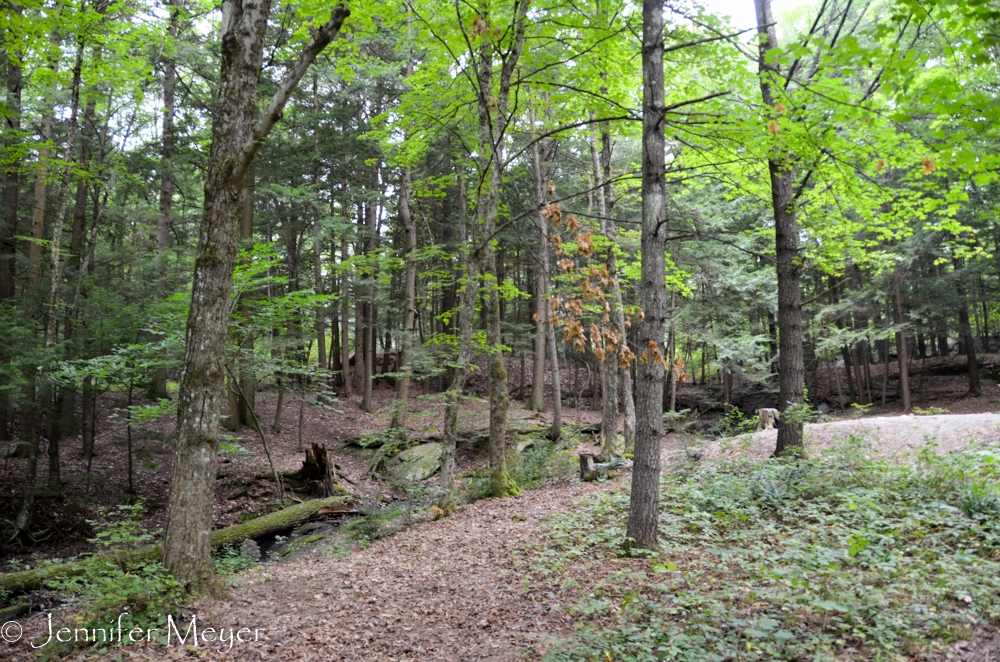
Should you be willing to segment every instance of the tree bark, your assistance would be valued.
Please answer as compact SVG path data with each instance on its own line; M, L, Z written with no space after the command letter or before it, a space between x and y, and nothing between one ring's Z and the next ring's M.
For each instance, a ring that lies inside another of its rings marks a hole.
M958 295L958 312L960 331L967 359L969 382L969 395L978 396L982 395L975 342L971 331L966 290L961 276L959 272L963 265L961 258L955 258L954 261L956 290Z
M445 397L441 478L438 505L444 515L450 515L454 510L453 486L455 471L455 451L457 443L457 425L458 411L468 373L468 367L472 357L472 334L476 301L478 296L478 286L479 276L478 257L474 250L475 238L471 237L463 258L466 282L464 287L461 291L458 318L458 350L454 377ZM459 193L459 242L465 242L466 229L465 218L467 203L464 177L458 176Z
M397 390L395 407L390 427L401 430L405 427L408 411L409 380L412 371L413 351L413 333L416 317L416 231L416 223L410 209L410 167L404 167L402 175L399 196L399 218L405 234L405 256L404 315L400 359L395 371L399 374L396 383ZM408 72L412 74L412 65L407 65Z
M904 412L910 412L912 408L909 379L907 338L905 333L900 279L898 271L893 273L892 278L895 306L896 323L901 326L896 335L900 390ZM888 361L884 366L888 371Z
M548 185L547 180L548 169L541 157L539 141L532 145L533 170L535 175L536 195L538 209L539 237L538 260L539 266L536 290L536 329L535 360L530 408L534 411L544 411L544 385L546 345L550 356L551 376L553 384L553 419L549 437L557 441L561 435L562 416L561 405L561 379L555 335L555 329L552 323L552 313L548 299L550 266L548 246L549 221L541 212L546 202ZM531 121L534 127L534 110L529 109ZM544 147L546 141L540 141Z
M157 246L156 259L157 268L160 275L164 275L164 258L169 245L173 195L174 191L173 172L173 163L176 142L174 125L175 103L176 65L173 54L169 53L163 58L163 100L164 104L162 120L162 150L160 162L161 176L160 184L156 242ZM168 0L169 19L167 37L170 43L169 48L173 49L178 32L179 10L179 0Z
M628 345L628 335L625 323L623 299L617 276L617 261L613 248L617 241L617 230L613 215L615 200L614 189L611 180L611 164L612 150L610 132L605 129L601 135L602 147L601 154L603 177L604 199L608 217L603 224L603 231L613 247L607 258L607 266L611 280L611 320L620 338L619 358ZM636 417L632 375L629 367L622 368L620 360L615 359L619 372L619 386L624 411L622 431L626 453L634 450L635 438Z
M22 53L11 45L7 45L7 57L5 130L3 134L3 148L6 156L2 177L2 203L0 207L0 301L11 299L15 296L16 250L16 240L18 220L18 205L21 163L23 159L21 127L22 121L21 113L23 80L21 59ZM21 4L9 2L6 7L12 16L20 16L22 12ZM3 429L0 434L6 434L7 420L3 420ZM6 405L2 414L6 418Z
M353 391L352 373L350 363L350 346L349 331L350 327L349 316L349 306L350 284L349 273L345 271L341 273L340 304L341 308L340 317L341 327L340 331L341 337L341 359L343 387L346 395L351 396ZM345 230L341 240L341 262L346 263L349 259L347 234Z
M256 96L270 1L226 0L222 6L221 68L216 112L212 124L212 136L187 329L185 359L178 403L178 421L162 562L175 577L194 591L215 588L211 562L211 534L217 460L218 430L225 365L225 346L241 216L244 208L247 171L265 138L280 117L289 97L316 56L336 35L349 12L343 4L335 6L330 21L317 31L279 87L262 116L258 113Z
M503 59L497 96L493 99L493 58L495 45L491 39L483 39L476 62L478 119L479 163L480 177L483 183L479 209L483 219L482 254L482 270L486 284L485 313L489 351L488 372L490 411L490 433L488 460L492 494L498 497L516 494L518 490L508 472L506 464L506 419L509 402L508 379L503 360L501 328L500 284L494 242L499 212L499 200L503 181L504 145L512 77L520 57L523 44L528 3L523 0L517 4L511 28L510 46ZM492 29L492 21L488 7L480 3L479 12L488 29Z
M666 319L665 244L666 199L664 110L665 102L663 59L664 55L664 38L663 3L656 0L643 0L642 19L643 122L642 131L642 203L640 300L643 314L639 329L639 360L637 369L636 438L627 535L627 547L655 550L658 546L659 489L664 377L663 345Z
M804 365L801 285L801 257L799 253L799 233L795 213L795 197L793 189L793 174L790 155L777 145L768 160L776 235L776 252L778 291L779 373L779 409L783 412L804 402ZM779 73L779 65L768 57L768 53L778 47L775 24L772 13L770 0L754 0L757 20L758 33L761 37L759 48L759 70L761 94L766 117L774 112L775 104L772 88L772 78ZM778 434L775 457L803 452L803 423L794 417L781 416L778 423Z

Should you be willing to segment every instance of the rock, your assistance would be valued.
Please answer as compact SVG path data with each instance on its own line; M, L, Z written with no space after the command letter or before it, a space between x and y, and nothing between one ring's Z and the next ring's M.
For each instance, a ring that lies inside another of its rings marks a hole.
M300 550L304 547L310 544L326 538L326 534L316 534L306 537L293 539L287 542L277 553L278 556L285 557Z
M326 525L322 522L310 522L303 524L293 530L292 536L302 536L308 533L315 531L324 527Z
M535 445L536 440L532 439L523 439L516 442L516 453L519 454L527 449Z
M830 406L826 402L822 402L817 406L817 410L821 415L825 415L831 411Z
M240 551L240 555L243 557L251 560L257 562L261 561L261 553L258 544L253 539L249 538L241 542Z
M410 482L417 482L427 479L438 470L442 453L442 443L428 443L412 447L400 453L392 459L390 469L397 477Z

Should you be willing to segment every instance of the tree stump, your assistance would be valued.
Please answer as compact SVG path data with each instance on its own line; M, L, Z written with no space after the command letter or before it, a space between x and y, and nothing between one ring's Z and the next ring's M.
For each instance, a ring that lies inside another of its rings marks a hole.
M285 475L286 481L290 484L295 484L297 491L329 497L336 493L344 493L343 488L339 486L336 473L336 467L329 455L325 446L313 443L305 452L306 456L302 466L298 471Z
M587 453L579 453L580 473L580 481L590 481L595 480L597 473L595 466L596 455Z

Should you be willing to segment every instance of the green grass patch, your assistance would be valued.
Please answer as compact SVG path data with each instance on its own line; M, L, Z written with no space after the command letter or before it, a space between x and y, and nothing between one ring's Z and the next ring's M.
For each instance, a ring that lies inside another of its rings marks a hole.
M627 487L549 521L543 543L519 558L524 571L523 590L572 616L579 625L576 635L549 648L546 661L681 660L692 662L734 660L900 660L927 653L983 627L997 626L1000 615L1000 447L979 447L940 458L927 446L913 465L902 466L874 458L864 441L854 438L819 458L794 462L702 463L665 478L662 485L660 527L662 552L629 559L621 553L629 500Z

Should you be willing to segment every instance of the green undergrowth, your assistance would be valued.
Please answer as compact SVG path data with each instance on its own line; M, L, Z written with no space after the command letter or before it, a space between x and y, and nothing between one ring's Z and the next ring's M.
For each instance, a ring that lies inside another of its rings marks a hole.
M1000 626L1000 495L997 484L1000 447L977 447L940 458L929 445L910 466L870 458L864 441L852 437L837 449L818 458L794 462L706 463L686 466L662 482L660 529L662 551L630 559L621 554L629 500L627 486L550 520L541 544L522 551L523 590L577 621L579 631L569 640L550 646L545 661L683 660L692 662L734 660L899 660L930 654L955 639Z
M88 521L95 531L95 537L90 540L104 552L113 552L106 562L90 565L83 575L48 582L46 588L59 594L63 599L77 604L68 626L76 632L67 640L45 639L32 643L39 648L38 661L45 662L73 659L83 650L98 652L108 648L127 646L130 640L112 637L109 633L152 630L166 633L167 615L177 613L187 598L183 586L172 577L157 559L139 563L128 560L131 550L150 543L155 537L142 526L144 502L140 501L133 505L120 505L112 509L100 509L98 520ZM243 556L237 547L231 546L213 551L213 568L224 580L258 563Z
M507 460L508 471L512 480L519 490L536 490L564 486L578 480L577 459L571 450L567 449L565 440L562 444L553 442L541 436L530 435L533 444L520 453L511 453ZM496 491L490 480L488 470L484 469L470 476L467 485L469 502L492 496Z

